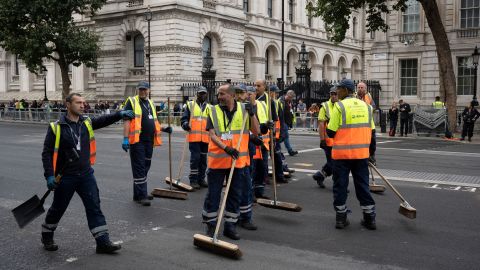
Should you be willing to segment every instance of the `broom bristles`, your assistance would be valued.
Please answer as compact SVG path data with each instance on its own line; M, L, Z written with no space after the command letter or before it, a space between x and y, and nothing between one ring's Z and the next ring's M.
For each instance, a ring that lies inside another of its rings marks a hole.
M204 235L198 234L194 234L194 245L200 248L211 252L217 254L234 259L241 259L242 253L238 246L234 244L220 240L213 241L215 240L210 237Z
M171 190L165 189L155 188L151 193L154 197L158 197L175 199L182 200L186 200L188 195L184 192Z
M272 200L262 199L257 199L257 203L260 205L264 206L264 207L276 209L289 211L294 212L300 212L302 209L302 207L298 205L293 203L283 202L277 200L276 202Z

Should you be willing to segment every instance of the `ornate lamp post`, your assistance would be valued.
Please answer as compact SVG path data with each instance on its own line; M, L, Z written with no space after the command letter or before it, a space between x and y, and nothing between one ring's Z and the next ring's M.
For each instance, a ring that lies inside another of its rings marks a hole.
M216 71L211 69L213 66L213 57L211 56L211 52L212 51L208 50L203 58L203 62L202 64L203 68L202 73L202 85L207 88L208 92L208 96L210 103L214 102L214 97L215 95L214 90L216 74Z
M146 11L144 14L146 22L147 21L148 41L148 49L146 55L148 62L148 82L151 88L151 60L150 47L151 49L150 42L151 38L150 31L150 23L152 19L152 12L150 8L150 6L148 6ZM151 90L149 93L149 98L151 98Z
M477 45L472 55L473 62L474 68L474 77L473 92L472 105L474 106L478 106L479 104L477 98L477 75L479 60L480 54L478 50Z
M310 82L311 68L308 68L308 64L309 60L308 52L306 51L306 47L304 42L302 42L301 49L299 53L299 58L298 63L299 61L300 67L296 68L297 82L302 88L302 92L306 91L305 96L305 102L309 107L310 105Z
M44 80L44 97L43 101L48 101L47 95L47 91L46 80L47 76L46 71L47 73L47 69L46 67L42 65L41 70L43 74Z
M342 79L345 79L347 77L347 73L345 69L343 67L340 74Z

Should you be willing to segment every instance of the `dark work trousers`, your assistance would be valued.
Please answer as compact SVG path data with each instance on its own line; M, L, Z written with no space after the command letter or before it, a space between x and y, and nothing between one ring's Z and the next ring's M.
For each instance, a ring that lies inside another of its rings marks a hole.
M464 122L462 132L462 137L463 139L468 136L468 138L469 138L473 137L474 123L468 123Z
M153 151L153 142L143 141L138 142L138 143L130 145L130 156L133 178L133 200L138 201L147 198L148 194L147 185L147 175L149 170L151 166L151 162Z
M269 152L263 147L261 147L262 157L261 161L260 159L254 160L255 164L253 168L253 174L254 192L256 197L260 197L264 195L265 186L266 178L268 175L268 160Z
M190 158L190 173L189 177L190 181L190 184L203 182L205 179L205 174L207 166L208 143L198 142L189 142Z
M61 178L61 182L54 191L54 195L53 202L46 215L44 224L42 224L42 236L46 239L51 239L60 220L67 208L75 192L79 195L85 208L88 224L90 231L98 243L104 243L109 241L109 237L108 230L105 219L100 207L100 203L99 192L94 174L93 175L93 168L88 174L79 176L75 175L65 175Z
M333 173L333 162L331 156L332 147L327 146L323 151L325 152L326 161L327 161L322 168L322 170L325 176L328 177L332 175Z
M409 126L409 120L408 118L406 119L400 119L400 132L401 136L406 135L408 134Z
M398 119L393 119L395 120L390 120L390 136L395 136L397 125Z
M230 169L209 169L207 173L208 189L204 203L202 215L204 223L208 223L210 225L215 226L218 218L218 212L221 201L221 197L223 186L223 182L228 179ZM234 171L230 188L228 194L224 216L225 219L224 230L229 230L234 228L240 214L240 202L244 183L248 180L248 167L236 169Z
M275 142L274 145L274 152L275 164L275 168L276 180L284 181L283 168L282 152L281 148L281 144L277 142Z
M255 145L250 142L249 145L250 166L246 168L247 172L245 182L242 189L241 199L240 206L240 214L239 221L250 222L252 219L253 194L253 176L254 162L253 157L255 153Z
M346 204L347 198L347 192L349 181L349 174L352 173L356 196L364 212L369 213L374 212L375 202L370 193L369 188L369 178L368 159L357 159L353 160L333 160L333 183L334 202L333 204L336 211L340 213L345 213L347 210Z

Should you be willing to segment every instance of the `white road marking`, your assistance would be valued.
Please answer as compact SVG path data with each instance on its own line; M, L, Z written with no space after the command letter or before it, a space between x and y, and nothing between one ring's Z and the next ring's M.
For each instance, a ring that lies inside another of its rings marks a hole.
M312 149L308 149L300 150L297 152L302 153L309 152L321 150L321 148L314 148Z
M184 217L187 219L190 219L194 217L192 215L188 215Z
M79 259L75 257L72 257L65 260L70 263L75 261Z
M156 231L161 229L161 227L155 227L151 229L154 231Z
M123 244L123 241L122 240L118 240L118 241L113 242L113 244L117 244L115 245L119 244Z
M480 153L459 152L444 151L426 150L407 149L395 148L391 148L379 147L376 149L388 150L405 151L409 151L410 153L417 154L441 155L450 156L471 157L479 157L480 159Z
M385 141L381 141L377 142L377 144L381 144L393 142L398 142L398 140L389 140Z

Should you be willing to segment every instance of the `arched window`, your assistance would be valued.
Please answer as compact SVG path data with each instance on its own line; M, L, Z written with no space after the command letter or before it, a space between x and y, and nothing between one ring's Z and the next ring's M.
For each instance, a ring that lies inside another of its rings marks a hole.
M407 4L407 8L403 14L403 32L407 33L418 32L419 30L419 22L420 18L419 7L419 3L415 0L409 0L405 3Z
M210 54L211 57L212 49L212 41L210 37L206 36L205 36L203 41L202 48L202 54L203 58L204 58Z
M290 23L293 23L294 21L294 0L290 0L288 1L289 15L289 19Z
M291 54L290 50L287 54L287 61L286 65L287 69L286 72L287 76L290 76L291 69L290 68L290 60Z
M134 38L134 67L144 67L144 45L145 41L143 35L139 34L137 34Z
M18 55L15 55L15 60L14 58L15 63L13 64L15 64L14 69L14 75L19 75L19 59Z
M354 16L353 21L352 25L353 23L352 36L353 38L357 38L357 23L358 25L357 18L355 17Z
M269 49L267 49L265 55L265 74L269 74L269 53L270 55Z

